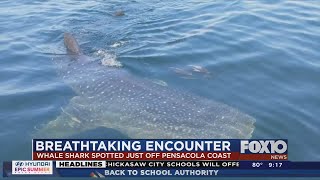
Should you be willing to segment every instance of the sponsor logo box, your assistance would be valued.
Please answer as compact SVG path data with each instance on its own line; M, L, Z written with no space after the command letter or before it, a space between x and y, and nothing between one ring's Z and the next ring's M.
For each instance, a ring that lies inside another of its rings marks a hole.
M44 174L51 175L53 172L53 162L51 161L26 161L20 160L22 161L12 161L12 174L17 175L46 175Z

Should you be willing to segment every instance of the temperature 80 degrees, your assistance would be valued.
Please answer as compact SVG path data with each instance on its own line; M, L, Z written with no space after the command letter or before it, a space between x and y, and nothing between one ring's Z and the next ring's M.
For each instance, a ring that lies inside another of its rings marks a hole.
M263 165L263 162L253 162L252 165L252 167L257 168L258 168Z

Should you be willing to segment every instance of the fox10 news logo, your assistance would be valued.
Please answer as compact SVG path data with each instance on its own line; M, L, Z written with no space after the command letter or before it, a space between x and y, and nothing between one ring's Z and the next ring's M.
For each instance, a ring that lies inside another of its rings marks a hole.
M288 145L286 140L241 140L240 151L241 154L287 154Z
M53 162L51 161L12 161L12 174L19 175L41 175L46 174L48 175L53 173Z

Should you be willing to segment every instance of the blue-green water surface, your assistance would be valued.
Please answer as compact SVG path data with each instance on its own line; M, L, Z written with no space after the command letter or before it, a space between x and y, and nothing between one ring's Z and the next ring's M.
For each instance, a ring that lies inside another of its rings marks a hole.
M1 0L0 5L0 141L0 161L15 159L31 159L31 135L42 125L56 118L75 93L58 77L51 59L57 54L65 53L63 42L63 32L70 32L75 35L85 53L91 56L103 51L122 63L123 67L137 76L160 80L170 86L182 89L201 96L230 105L254 117L256 120L253 138L283 138L289 140L289 160L304 161L320 161L320 147L319 143L320 125L320 1L263 0L259 1L221 0L210 1L192 0L179 1L159 0L106 1L100 0L77 1L73 0L26 0L22 1L12 0ZM192 72L189 65L196 65L207 69L209 73ZM124 10L125 16L115 16L114 12ZM176 69L191 71L192 75L188 75Z

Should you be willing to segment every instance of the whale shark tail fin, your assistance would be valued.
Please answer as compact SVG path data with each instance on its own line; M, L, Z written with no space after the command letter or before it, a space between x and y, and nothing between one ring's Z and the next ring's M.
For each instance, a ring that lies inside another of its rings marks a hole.
M75 55L81 55L82 53L82 52L76 39L73 37L71 33L65 32L64 35L64 43L67 50L68 54Z

